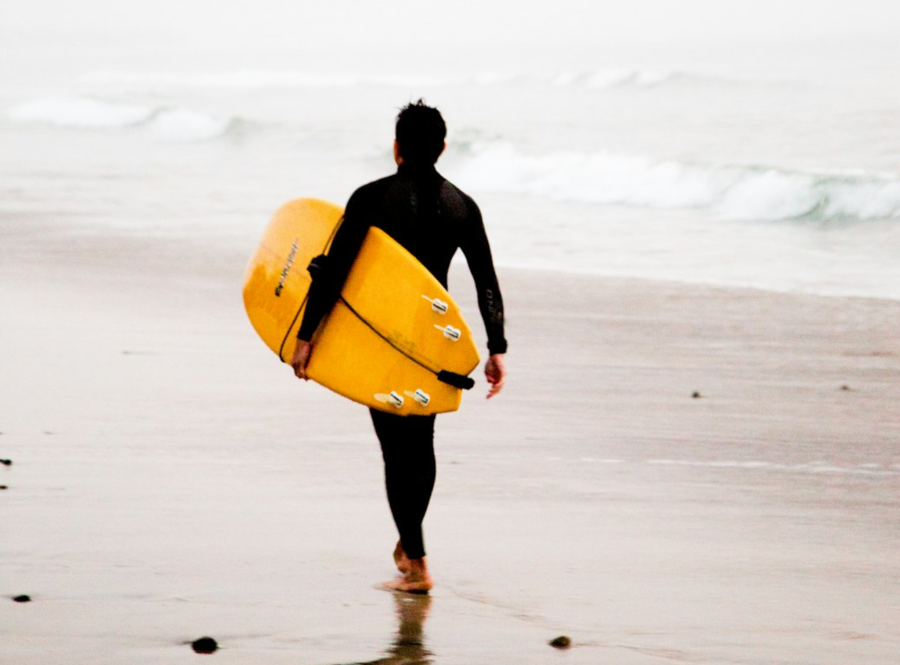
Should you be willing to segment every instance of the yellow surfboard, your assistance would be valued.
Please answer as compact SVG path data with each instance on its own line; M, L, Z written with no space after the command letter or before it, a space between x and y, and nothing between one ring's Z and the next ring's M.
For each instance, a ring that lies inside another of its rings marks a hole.
M401 415L427 415L458 410L465 377L478 366L479 356L470 331L457 306L442 285L411 254L380 229L370 228L335 306L316 332L307 375L318 383L361 404ZM276 212L248 266L243 293L246 311L260 338L285 362L290 362L312 279L307 269L312 258L327 252L341 222L343 211L339 206L315 199L292 200Z

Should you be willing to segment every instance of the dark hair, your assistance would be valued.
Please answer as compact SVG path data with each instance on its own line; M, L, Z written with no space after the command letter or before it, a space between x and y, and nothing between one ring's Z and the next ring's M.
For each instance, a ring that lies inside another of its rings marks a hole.
M426 105L424 100L420 99L415 103L408 104L401 109L397 117L395 135L399 148L400 154L405 162L413 164L423 164L434 165L443 150L446 133L446 126L439 110Z

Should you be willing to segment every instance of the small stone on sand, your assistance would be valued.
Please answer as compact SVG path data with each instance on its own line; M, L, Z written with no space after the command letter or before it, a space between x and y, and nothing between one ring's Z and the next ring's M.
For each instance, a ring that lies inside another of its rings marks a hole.
M19 603L23 603L30 602L31 600L30 596L26 595L20 595L13 597L12 601Z
M701 394L698 392L696 391L692 393L692 398L697 399L701 397Z
M845 384L846 385L841 385L840 390L845 391L849 391L851 390L849 386Z
M7 490L8 488L8 486L4 485L0 485L0 490Z
M12 464L12 460L8 459L0 459L0 464L7 466L11 466Z
M199 654L212 654L218 649L218 645L215 639L208 637L202 637L190 643L194 651Z
M549 642L549 645L555 648L560 649L568 649L571 645L571 639L567 636L563 635L556 638Z

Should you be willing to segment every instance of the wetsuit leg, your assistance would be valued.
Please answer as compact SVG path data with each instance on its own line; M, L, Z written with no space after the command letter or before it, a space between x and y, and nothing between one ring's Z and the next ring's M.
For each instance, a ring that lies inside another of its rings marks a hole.
M385 468L385 479L389 504L404 550L409 558L418 559L425 555L422 531L422 524L434 486L436 470L433 442L435 416L412 416L402 417L372 409L371 413L373 424L381 445Z

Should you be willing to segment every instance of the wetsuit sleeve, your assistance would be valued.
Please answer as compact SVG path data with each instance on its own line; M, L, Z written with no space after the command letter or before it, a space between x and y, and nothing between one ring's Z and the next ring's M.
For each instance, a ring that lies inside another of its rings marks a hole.
M336 302L361 246L369 227L365 213L364 197L358 189L347 203L341 225L333 241L324 264L319 270L310 288L306 308L297 336L299 340L307 341L311 340L323 318L328 314Z
M485 229L480 211L474 202L470 198L466 201L469 211L465 233L459 245L465 256L475 283L481 315L485 324L488 340L488 349L491 354L503 353L507 352L507 342L504 336L504 311L502 298Z

